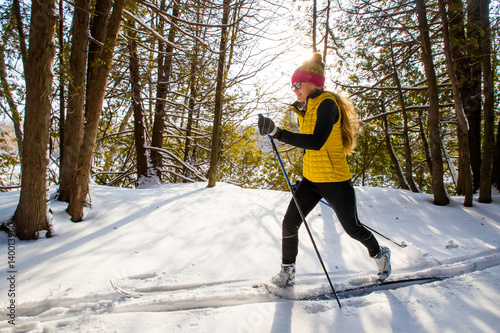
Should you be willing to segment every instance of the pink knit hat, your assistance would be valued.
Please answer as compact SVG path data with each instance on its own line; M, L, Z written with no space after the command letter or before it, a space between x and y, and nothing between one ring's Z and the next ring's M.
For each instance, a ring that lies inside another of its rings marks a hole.
M311 59L304 61L302 65L297 68L293 74L291 80L292 85L298 82L304 81L312 83L320 88L324 88L325 79L324 70L325 65L322 60L322 56L321 53L314 53Z

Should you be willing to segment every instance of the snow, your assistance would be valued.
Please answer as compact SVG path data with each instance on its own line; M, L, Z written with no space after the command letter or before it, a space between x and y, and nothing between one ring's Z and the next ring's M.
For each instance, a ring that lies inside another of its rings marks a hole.
M492 204L482 204L475 200L473 207L463 207L463 197L452 197L449 206L434 206L431 195L387 188L356 187L360 218L365 224L399 243L403 241L409 246L403 248L377 235L378 241L392 250L393 278L437 276L445 279L390 289L376 289L356 295L340 293L341 308L333 296L304 300L279 298L251 285L267 281L279 271L281 220L290 199L290 193L274 191L246 189L223 183L209 189L205 183L159 185L137 190L91 185L91 207L86 208L84 222L72 223L65 211L66 204L52 200L54 238L23 242L0 232L0 246L4 259L0 260L0 332L353 332L497 332L500 322L500 195L495 190ZM328 207L320 203L307 219L336 291L370 281L377 267L362 245L347 236ZM295 296L329 293L329 285L305 229L301 227ZM20 192L0 193L0 220L5 220L15 212ZM142 293L141 298L125 298L112 289L109 280L124 289ZM9 243L15 254L14 268L8 268ZM14 319L9 317L11 301L15 304ZM7 279L14 275L13 286Z

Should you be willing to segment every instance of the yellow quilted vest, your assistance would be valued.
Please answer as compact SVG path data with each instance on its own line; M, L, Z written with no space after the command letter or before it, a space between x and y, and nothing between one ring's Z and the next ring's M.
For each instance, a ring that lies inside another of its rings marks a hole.
M324 146L319 151L306 149L303 161L303 176L310 181L319 183L334 182L342 182L350 179L351 175L343 149L341 133L340 127L341 121L340 109L335 99L331 94L325 92L317 97L308 99L306 111L304 116L299 116L300 133L305 134L313 134L317 118L317 110L321 102L326 99L333 99L339 109L339 119L334 125L330 134Z

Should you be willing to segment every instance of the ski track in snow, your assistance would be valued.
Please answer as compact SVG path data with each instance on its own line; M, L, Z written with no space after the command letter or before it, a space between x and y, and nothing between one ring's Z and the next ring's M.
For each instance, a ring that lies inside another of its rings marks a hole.
M241 280L172 285L160 285L159 281L151 282L160 276L154 273L134 276L114 282L120 287L125 284L126 288L142 295L138 298L126 297L119 294L110 287L108 293L97 293L80 297L48 298L43 300L18 304L18 331L27 331L37 328L40 322L68 320L74 317L80 317L84 314L93 315L117 313L146 312L168 312L214 308L280 301L284 299L271 294L263 288L253 287L263 281ZM493 250L474 255L445 260L441 263L426 268L408 269L402 272L395 271L387 281L422 278L422 281L411 281L407 283L362 287L377 280L375 275L367 275L343 273L329 274L341 301L349 298L348 306L362 306L363 302L354 299L374 292L406 287L410 285L442 282L446 279L458 277L464 274L487 269L496 266L500 266L500 250ZM336 301L324 274L297 275L297 282L292 299L301 301L324 300ZM11 326L5 321L0 323L0 330ZM7 311L1 310L0 315L6 317ZM428 277L437 278L434 280L424 280Z

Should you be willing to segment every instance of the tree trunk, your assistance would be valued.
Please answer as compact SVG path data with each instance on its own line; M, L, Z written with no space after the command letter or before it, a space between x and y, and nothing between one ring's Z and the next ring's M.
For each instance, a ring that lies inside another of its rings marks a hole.
M462 0L450 0L448 12L449 26L448 31L450 43L450 53L455 67L457 83L463 110L467 118L468 128L467 140L468 139L470 166L467 166L468 169L472 168L473 180L473 191L479 189L481 157L480 151L481 145L481 73L479 44L472 40L479 40L479 9L477 0L468 1L468 9L467 38L465 31L465 14L464 5ZM465 190L464 175L469 171L461 169L466 165L460 161L464 158L463 153L463 149L459 149L459 177L456 188L456 193L459 195L465 194ZM458 135L458 146L463 147L463 136Z
M404 96L400 80L397 72L396 63L394 56L392 45L392 37L391 39L391 56L392 66L394 71L393 75L396 86L398 89L398 96L402 111L403 119L403 132L405 159L405 170L404 175L406 179L407 184L413 192L420 192L413 178L413 169L412 154L410 144L408 122L408 117L406 109Z
M188 118L186 126L186 137L184 149L184 162L187 164L191 162L189 157L192 139L190 138L192 134L193 122L194 115L195 109L195 104L197 97L198 92L197 89L196 76L196 72L198 67L197 60L198 55L196 51L199 43L195 42L195 51L192 56L191 60L190 77L189 81L190 83L190 93L188 103ZM188 177L189 170L186 166L183 166L183 175Z
M59 154L60 156L59 161L59 165L63 164L64 150L64 146L63 142L65 137L65 126L66 108L65 101L66 103L65 92L67 79L65 67L65 55L64 28L64 19L63 0L59 0L59 27L58 31L59 43L59 107Z
M65 129L67 133L71 133L71 135L65 135L63 141L64 149L62 153L60 172L60 182L58 200L66 202L69 202L71 189L73 182L73 176L76 169L83 132L85 101L85 83L87 67L89 25L90 19L89 15L91 0L77 0L73 20L71 32L72 37L71 52L69 67L68 102Z
M426 159L425 159L427 166L430 172L432 169L432 161L430 152L429 145L423 122L423 114L422 110L417 111L419 115L418 119L419 123L419 129L420 135L422 139L422 145L425 155Z
M428 84L429 106L429 116L428 123L432 164L431 177L432 175L432 188L434 196L434 204L439 205L447 205L449 201L443 181L443 166L441 150L439 107L438 92L437 81L434 68L429 33L429 29L426 14L425 0L415 0L420 37L422 56L423 62Z
M479 190L481 179L481 149L482 133L481 129L482 113L482 72L481 63L482 53L479 41L481 40L480 7L479 0L467 0L467 22L466 26L467 34L466 41L459 43L467 45L466 55L467 63L465 68L467 74L463 88L464 93L462 97L465 113L467 117L469 125L469 141L471 164L473 175L474 191Z
M457 171L449 154L446 146L442 142L442 149L444 156L444 158L448 166L453 182L454 182L455 186L457 186L458 179L458 175ZM469 206L465 203L464 201L464 205L467 206ZM468 205L471 206L472 204Z
M135 22L131 20L129 21L130 31L129 49L130 59L130 75L132 95L132 107L134 111L134 134L136 153L137 176L138 186L139 188L145 182L149 175L148 168L148 157L146 149L146 142L144 120L144 114L142 100L142 87L140 78L138 48L135 30Z
M404 177L403 171L400 164L396 154L394 151L390 135L390 124L387 116L384 116L385 139L387 150L391 159L391 167L396 174L398 180L399 188L406 190L411 190L407 183Z
M121 22L121 18L124 6L125 0L115 0L112 11L106 31L106 36L104 40L104 47L95 56L95 60L91 65L87 84L86 115L83 138L74 181L74 187L71 193L70 202L67 211L73 222L80 222L83 218L83 210L88 190L88 186L94 149L97 136L100 114L101 112L111 64L116 39Z
M26 104L24 128L24 143L21 169L22 175L22 181L20 198L18 206L14 215L14 220L16 224L16 233L20 240L29 240L38 239L38 231L45 230L51 232L48 219L47 190L47 167L48 163L47 152L49 141L49 134L53 75L52 70L55 54L54 40L56 19L55 14L56 4L55 0L33 1L31 10L32 14L30 26L29 49L25 75L26 81Z
M488 203L492 202L491 191L491 184L492 167L495 147L494 128L494 90L493 73L491 63L491 33L489 19L489 8L490 0L480 0L481 25L482 37L480 41L482 58L481 61L483 73L484 103L484 127L483 148L481 170L481 182L480 187L479 202Z
M177 17L179 16L179 4L174 1L172 11L172 24L169 31L168 38L169 43L167 45L165 51L166 57L163 56L163 51L164 43L159 41L158 73L157 94L157 98L155 108L155 112L151 146L157 148L163 148L163 133L165 126L165 101L168 90L168 82L170 78L172 70L173 48L174 40L175 42ZM151 158L153 166L156 170L156 173L159 181L161 181L162 157L160 150L153 149L151 152ZM163 30L163 19L160 17L160 30ZM163 12L165 9L165 1L162 0L161 6Z
M208 173L208 187L214 187L216 184L216 173L219 156L219 148L220 134L222 115L222 97L224 89L224 79L225 75L224 71L225 65L226 49L228 40L227 35L227 27L230 9L230 0L223 0L223 12L221 33L218 66L216 85L216 90L214 112L213 129L211 151L210 165Z
M90 28L90 34L92 37L89 43L87 73L87 92L89 89L89 76L91 75L93 67L98 61L104 45L110 17L111 10L113 7L113 0L100 0L95 2L95 7L91 15Z
M163 144L164 114L165 115L165 100L167 88L165 78L165 70L164 61L165 45L164 41L160 39L158 42L158 50L157 85L156 94L155 111L153 125L151 146L153 147L162 148ZM162 157L161 153L154 148L151 152L151 160L159 181L161 181ZM160 34L164 35L164 19L160 16L158 29ZM161 12L166 11L166 0L161 0L160 7Z
M462 100L462 106L467 114L467 105L464 96L470 97L468 88L469 86L469 79L471 76L469 72L470 57L464 55L468 54L467 40L465 36L465 12L463 0L449 0L448 17L449 24L448 31L450 42L450 51L452 59L455 59L455 66L456 74ZM455 191L456 195L463 195L465 192L463 178L464 172L460 169L462 157L462 149L458 149L458 177L455 184ZM457 142L458 148L462 146L462 136L458 135L457 138Z
M465 197L464 200L464 206L471 207L473 199L473 183L469 151L468 128L468 123L462 105L462 100L460 94L460 83L457 77L455 62L455 59L453 59L450 47L451 47L446 7L444 1L445 0L438 0L442 21L442 28L444 48L444 52L454 99L454 107L458 122L458 131L457 135L460 139L461 144L458 149L461 151L461 157L459 161L463 187Z

